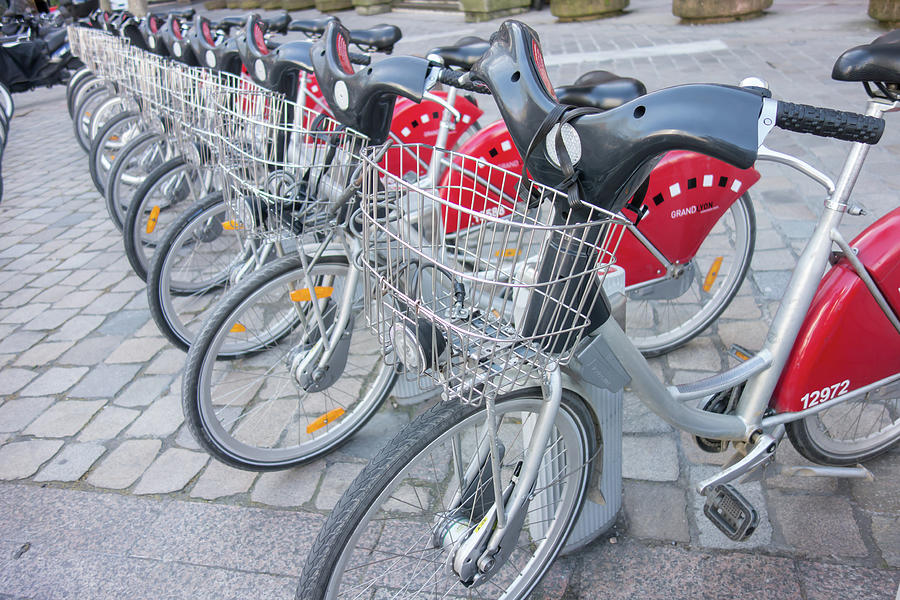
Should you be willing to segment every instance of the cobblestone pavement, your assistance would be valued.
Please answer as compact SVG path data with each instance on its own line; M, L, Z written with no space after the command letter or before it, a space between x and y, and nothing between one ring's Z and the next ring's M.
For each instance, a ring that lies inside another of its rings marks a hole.
M0 520L0 598L291 598L299 568L329 508L390 432L409 420L417 408L386 405L369 425L339 452L287 472L256 474L226 468L201 453L183 424L178 394L184 354L165 343L149 318L143 283L130 272L119 237L89 179L86 157L74 140L61 87L18 95L3 167L5 191L0 209ZM723 457L705 454L626 394L624 508L615 529L581 552L558 562L543 592L546 597L603 598L771 597L776 598L894 598L900 583L900 448L868 465L876 481L778 477L739 486L761 513L760 530L745 544L730 543L707 523L691 484L712 473ZM643 79L650 89L691 81L737 82L748 74L767 78L778 98L861 111L862 89L827 79L833 58L845 49L879 35L861 1L778 0L767 17L747 22L699 27L678 25L664 0L635 0L628 15L592 23L556 24L547 10L521 16L541 33L552 81L565 84L587 69L602 68ZM708 333L652 365L666 380L677 383L705 376L729 364L723 350L734 342L757 349L822 201L822 193L784 168L762 165L763 178L753 191L758 229L753 267L735 303ZM899 129L890 115L888 132L867 163L856 196L871 214L845 220L844 233L851 236L897 205ZM366 18L345 12L342 16L351 27L393 21L407 33L396 52L414 53L468 34L489 35L500 22L466 25L459 15L402 13ZM796 154L834 174L848 149L840 143L774 132L771 147ZM779 450L779 463L803 464L787 442Z

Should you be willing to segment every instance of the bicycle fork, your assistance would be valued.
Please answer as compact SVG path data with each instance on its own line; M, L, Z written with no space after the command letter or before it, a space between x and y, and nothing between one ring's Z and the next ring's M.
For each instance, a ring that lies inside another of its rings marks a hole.
M503 447L497 436L498 430L493 398L486 398L489 457L481 457L477 451L473 460L490 464L494 503L477 524L464 524L467 531L459 535L438 535L450 548L449 567L466 587L477 586L485 582L501 568L515 548L527 515L530 502L535 496L534 489L561 402L562 394L562 381L558 365L551 365L544 374L542 384L544 402L531 435L524 461L517 465L512 476L505 486L501 476L500 462L503 454ZM448 523L437 522L434 533L447 532ZM454 458L458 461L461 457L456 444L454 444ZM459 480L460 491L467 489L466 481ZM457 477L461 478L462 467L457 463ZM458 494L455 502L467 500ZM469 468L467 474L479 470Z

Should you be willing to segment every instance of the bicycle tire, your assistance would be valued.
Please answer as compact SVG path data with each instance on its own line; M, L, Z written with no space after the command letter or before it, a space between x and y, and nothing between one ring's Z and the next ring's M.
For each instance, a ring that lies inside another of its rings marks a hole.
M179 207L190 205L193 192L187 178L197 175L181 156L168 161L150 173L135 193L123 223L123 238L126 256L134 271L142 280L146 282L149 265L156 246L163 236L166 229L180 214Z
M118 114L109 119L93 138L89 154L89 171L93 182L98 192L105 197L106 189L111 167L116 157L114 153L121 152L128 142L132 128L140 126L140 115L133 112L127 111ZM123 133L122 125L126 126Z
M529 519L523 528L538 534L535 557L523 568L508 561L494 577L481 587L463 588L458 578L448 573L448 553L432 544L434 523L447 514L449 500L454 496L454 473L459 473L450 463L456 454L447 440L459 435L458 450L473 455L480 444L484 445L484 430L478 434L486 409L445 402L436 404L397 434L361 472L335 506L308 554L296 593L297 600L340 599L339 581L350 568L355 544L363 537L374 568L367 570L364 565L352 564L359 586L392 598L421 597L423 579L430 584L428 597L442 597L443 582L480 598L479 590L488 589L505 598L524 598L533 590L562 549L583 504L590 472L587 461L597 455L595 425L582 399L565 389L551 447L560 450L550 461L581 461L581 465L555 465L573 476L544 478L565 488L546 493L537 484L529 513L544 509L535 519ZM518 458L519 432L544 403L540 389L531 387L496 399L498 429L505 447L502 472L505 482ZM473 457L463 457L459 470L474 464L484 486L491 489L487 460L479 470ZM401 564L404 552L431 563L431 572L418 565ZM470 529L481 521L473 498L468 518ZM378 502L385 503L385 521L369 530L368 523L378 523ZM543 527L547 536L541 540L541 515L550 514L553 521ZM560 504L554 508L544 507L557 491ZM474 427L474 437L461 437L460 431L467 426ZM360 578L369 575L387 580L394 576L398 581L365 581ZM413 514L414 503L424 503L423 515ZM381 546L396 541L397 551ZM392 498L391 488L398 490L400 498ZM418 458L432 464L415 465ZM401 522L392 528L390 517ZM482 485L464 488L476 492ZM492 495L482 503L493 502ZM542 469L551 468L546 460ZM505 582L514 589L504 589Z
M807 459L820 464L840 466L855 465L876 457L886 452L900 440L900 386L893 384L891 397L878 397L874 391L857 400L849 400L797 421L786 423L786 432L796 450ZM857 437L839 439L831 435L841 429Z
M4 83L0 82L0 109L2 109L7 121L11 120L15 110L15 105L13 97L9 89Z
M119 95L111 95L93 112L88 129L88 138L93 141L100 131L110 119L123 112L127 112L128 106L128 101Z
M648 299L642 296L647 291L626 288L627 333L637 348L647 357L659 356L682 346L706 330L730 304L739 291L751 263L755 242L755 213L749 194L744 193L722 216L701 246L689 265L693 273L691 284L676 298L662 299ZM703 289L705 278L715 260L720 260L718 276L714 278L710 292ZM727 262L721 261L727 255L720 250L724 240L730 247L731 257Z
M76 108L75 115L73 122L73 128L77 142L87 154L90 150L91 141L89 135L90 120L94 110L109 96L109 90L104 87L91 90L83 96Z
M118 230L122 231L125 218L136 191L150 173L166 161L165 138L154 132L148 131L140 134L125 147L113 163L107 178L105 199L109 216ZM157 155L145 154L147 152L154 153L158 147L159 151Z
M169 228L154 254L148 273L147 289L150 312L160 331L173 345L186 352L196 338L205 313L229 288L232 266L240 255L241 241L236 233L226 231L223 227L227 214L222 192L215 192L198 201L183 213Z
M66 92L67 108L71 119L74 117L74 97L77 89L81 84L88 79L94 79L97 77L86 66L77 71L69 80L67 84Z
M324 256L312 267L307 278L299 255L289 255L262 267L230 290L207 318L187 356L182 396L185 418L197 441L216 459L236 468L258 471L285 469L336 449L368 421L389 394L396 379L396 371L381 360L378 341L368 329L361 314L356 314L348 340L346 363L333 363L332 383L320 391L302 386L294 375L294 366L308 357L316 329L305 324L309 300L304 303L290 297L291 290L307 286L310 280L331 286L338 298L340 285L352 268L344 256ZM325 299L322 308L324 316L333 315L338 305ZM354 301L354 311L362 313L362 294L358 285L359 301ZM249 398L237 397L246 392Z

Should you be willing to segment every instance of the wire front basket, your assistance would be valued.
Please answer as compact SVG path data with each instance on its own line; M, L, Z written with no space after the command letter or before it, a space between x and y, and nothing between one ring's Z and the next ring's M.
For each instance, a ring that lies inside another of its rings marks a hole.
M224 175L226 202L232 214L229 224L249 236L276 240L317 233L334 227L334 202L343 196L358 161L359 150L369 142L365 136L343 127L336 121L303 106L302 97L298 103L288 99L282 94L268 90L236 76L226 76L230 81L217 96L217 156Z
M599 208L570 209L566 195L479 160L453 152L441 151L446 172L437 183L417 178L417 163L435 149L422 145L407 145L376 163L373 150L364 151L361 209L363 248L360 259L365 275L367 317L380 337L387 362L401 362L409 373L428 379L419 383L424 388L436 381L443 385L446 397L474 405L526 383L551 364L567 362L584 332L607 316L600 290L624 229L624 219Z

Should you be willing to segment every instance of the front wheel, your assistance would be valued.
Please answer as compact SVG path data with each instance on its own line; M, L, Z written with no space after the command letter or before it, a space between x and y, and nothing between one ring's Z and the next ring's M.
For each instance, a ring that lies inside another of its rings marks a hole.
M228 228L228 211L220 191L205 197L185 211L171 226L154 254L149 271L147 288L150 311L161 332L178 348L187 351L194 340L207 313L225 293L231 283L232 273L253 258L244 252L246 241L232 228Z
M350 291L350 321L327 363L320 365L325 340L331 339L352 268L343 256L324 256L306 272L298 254L279 259L250 274L224 296L204 323L187 356L182 397L185 417L197 441L216 458L234 467L252 470L285 469L333 450L365 424L388 395L396 378L395 370L381 360L379 340L366 328L361 285ZM320 333L324 324L325 338Z
M806 458L816 463L837 466L853 465L873 458L885 452L900 439L900 384L895 383L852 400L848 400L798 421L786 424L786 431L796 450Z
M105 195L108 213L116 228L121 231L134 195L150 174L170 158L166 137L154 132L142 132L129 142L116 157L110 167L106 182L106 191Z
M134 271L142 280L146 281L150 262L157 246L164 236L167 229L178 217L182 210L196 200L196 191L202 191L201 174L180 156L165 163L149 174L135 193L123 224L123 236L126 255Z
M92 140L89 155L89 169L92 180L99 193L105 196L110 169L116 158L127 145L140 131L140 118L138 114L133 112L120 112L109 119Z
M590 474L589 462L596 453L596 437L592 417L581 399L566 391L543 457L527 515L512 553L487 582L467 589L449 567L454 543L467 538L478 526L492 501L491 461L485 457L488 429L485 409L448 402L437 404L403 429L357 477L335 507L309 553L295 598L309 600L367 597L384 598L525 598L534 589L563 547L582 506ZM500 463L502 485L508 485L518 467L527 459L528 443L544 401L539 389L531 388L496 399L496 421L503 450Z
M671 276L645 287L631 286L626 288L627 334L636 347L647 357L659 356L680 347L704 331L728 307L740 288L751 262L755 241L755 215L749 194L744 193L721 217L708 234L692 259L680 272L677 278Z

